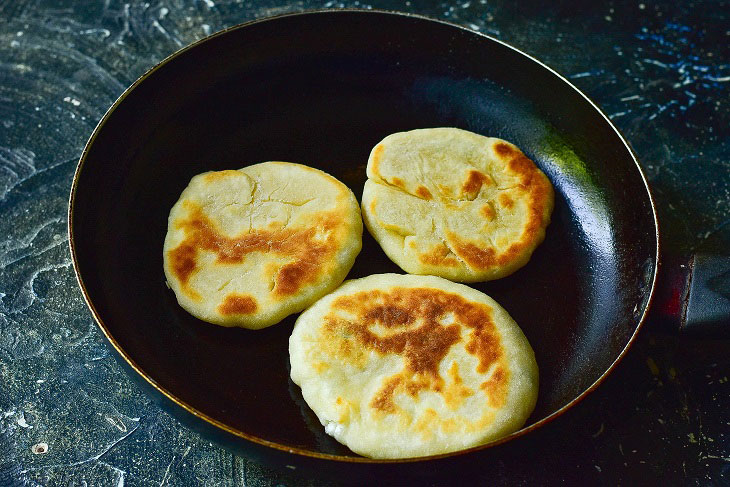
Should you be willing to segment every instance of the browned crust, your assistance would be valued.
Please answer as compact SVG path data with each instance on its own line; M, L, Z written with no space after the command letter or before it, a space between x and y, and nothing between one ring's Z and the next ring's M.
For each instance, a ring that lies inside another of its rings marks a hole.
M498 198L501 206L507 209L510 209L514 207L514 202L512 198L507 194L505 193L501 193Z
M473 197L477 195L483 185L488 185L492 183L492 179L487 175L481 172L474 170L470 170L467 177L466 181L462 184L462 193Z
M384 414L394 413L397 408L393 397L399 392L415 397L422 391L429 390L442 394L447 404L456 405L473 392L462 385L457 366L449 370L450 380L446 382L439 372L439 365L452 346L462 341L462 328L470 329L464 335L466 351L478 359L477 372L484 374L495 364L504 369L504 351L492 317L492 309L485 304L469 301L457 294L434 288L409 288L397 287L386 291L376 290L364 291L336 298L332 303L332 312L324 317L324 341L334 340L328 348L335 359L347 362L356 361L363 350L372 350L380 354L396 354L404 358L405 367L402 372L388 378L372 400L369 406ZM489 387L482 388L489 396L506 394L507 376L494 373L489 380ZM353 346L343 346L333 342L352 342ZM338 312L344 312L348 318L341 318ZM442 325L441 320L449 321Z
M251 314L257 311L258 308L256 300L250 295L237 293L231 293L226 295L222 303L216 308L221 315L234 315Z
M399 375L397 375L388 379L383 387L379 390L371 401L370 406L374 409L382 412L391 414L397 412L397 407L393 401L393 396L395 391L403 383L403 378Z
M509 379L509 371L498 365L491 377L486 381L482 383L480 387L488 396L488 404L492 407L497 408L502 406L506 403L507 397L507 391L505 386Z
M554 197L552 186L546 176L522 152L503 142L498 142L494 147L494 151L501 157L507 160L507 168L519 178L517 189L527 197L527 223L519 238L505 250L498 253L495 248L479 246L471 242L460 239L458 235L448 232L446 237L454 253L473 269L482 270L498 267L504 267L521 258L537 246L544 237L544 229L548 225ZM429 252L419 255L419 259L423 264L438 265L443 258L441 249L437 248ZM515 202L508 194L502 193L497 197L501 206L508 209L513 207ZM488 205L482 208L482 213L489 220L495 219L494 209Z
M434 247L431 251L420 254L419 258L423 263L434 266L453 267L458 267L460 264L459 260L455 258L449 249L446 245L441 244Z
M197 258L197 246L190 242L184 241L172 251L168 251L169 266L173 274L186 288L186 293L195 300L200 299L200 296L194 290L190 289L185 286L193 274L197 269L196 256Z
M405 183L402 179L397 177L393 177L390 182L391 182L391 184L404 190L405 190Z
M466 398L473 395L474 391L464 385L463 380L459 374L459 368L457 362L453 362L448 371L449 375L452 379L450 384L448 384L444 390L443 395L447 406L453 409L457 409Z
M416 195L421 198L426 200L430 200L434 198L433 197L431 193L426 187L422 186L419 185L417 189L416 190Z
M489 221L493 221L496 217L496 212L493 207L490 203L486 203L481 209L481 212L484 217Z
M379 173L378 167L384 150L384 146L382 144L378 144L373 150L370 163L372 168L372 171L377 174Z
M204 174L203 178L206 183L211 183L228 178L232 176L236 177L241 175L240 171L236 170L222 170L220 171L214 171Z
M497 142L493 148L496 154L506 159L511 156L518 151L508 144L501 142Z
M179 245L167 252L171 272L180 283L183 292L195 299L199 295L189 285L190 278L199 270L197 259L199 251L203 250L216 253L216 263L227 264L239 264L244 262L247 255L252 252L267 252L287 257L292 260L280 268L274 278L275 285L273 291L274 295L280 297L290 296L300 290L303 286L317 281L320 277L328 272L331 266L327 263L337 253L341 239L336 231L342 224L342 215L335 212L321 213L313 217L313 223L304 228L289 228L268 230L258 229L233 237L228 237L218 230L216 226L203 212L201 206L186 200L187 217L174 221L175 228L184 230L185 238ZM319 230L330 235L324 240L314 237Z

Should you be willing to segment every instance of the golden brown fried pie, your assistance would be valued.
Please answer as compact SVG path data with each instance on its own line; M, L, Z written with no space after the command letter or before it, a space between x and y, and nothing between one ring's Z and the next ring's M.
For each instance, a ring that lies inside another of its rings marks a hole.
M339 285L345 277L361 248L362 223L358 204L352 192L340 181L317 169L289 162L266 162L241 169L202 173L194 177L170 212L164 248L164 269L167 280L181 306L196 317L214 324L258 329L275 324L288 315L300 311Z
M499 438L519 429L533 410L538 392L538 370L531 347L521 330L504 309L486 295L467 286L433 276L379 274L347 282L302 313L297 321L289 342L292 380L301 387L304 399L318 417L328 433L357 453L374 458L406 458L446 453L479 445Z
M527 263L534 250L543 240L553 207L554 195L552 187L546 176L517 147L503 140L486 137L457 128L432 128L392 134L375 146L370 155L362 201L363 218L368 229L389 257L406 272L416 274L431 274L462 282L473 282L497 279L510 274Z

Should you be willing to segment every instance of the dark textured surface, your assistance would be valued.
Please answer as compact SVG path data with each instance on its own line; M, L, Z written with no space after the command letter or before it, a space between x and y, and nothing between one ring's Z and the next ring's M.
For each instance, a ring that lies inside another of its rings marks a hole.
M686 253L709 239L723 240L730 220L730 64L730 5L726 2L645 2L590 4L521 2L519 8L510 2L409 3L309 2L284 3L180 0L153 2L0 2L0 341L0 485L320 485L324 482L273 471L228 453L186 429L145 398L109 354L76 285L67 247L66 204L76 160L96 122L124 88L153 64L187 43L227 26L258 17L316 7L365 7L399 9L448 20L505 40L551 65L591 96L617 124L635 148L654 190L666 248ZM629 354L603 386L545 435L551 446L543 456L526 454L525 466L502 465L497 481L507 484L566 483L709 485L730 485L730 427L729 342L692 339L661 332L649 320Z

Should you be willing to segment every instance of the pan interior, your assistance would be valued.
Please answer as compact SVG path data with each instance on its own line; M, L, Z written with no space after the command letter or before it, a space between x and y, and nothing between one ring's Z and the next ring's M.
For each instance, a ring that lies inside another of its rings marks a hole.
M547 69L502 44L457 28L420 19L383 14L333 13L287 17L255 24L214 37L169 61L146 77L107 117L89 147L78 176L72 215L72 230L79 274L106 330L147 377L189 406L243 433L290 447L348 456L353 454L327 436L288 378L288 338L296 315L260 332L223 328L195 320L178 306L162 272L162 246L170 208L192 176L202 171L237 168L269 159L297 162L323 169L348 184L359 198L365 178L365 166L370 148L388 133L424 127L453 126L513 141L544 170L556 188L556 206L546 239L525 268L503 280L473 285L499 301L520 324L536 352L541 374L541 391L532 423L560 409L596 381L611 365L631 338L649 296L656 251L655 227L647 191L630 153L610 126L587 101ZM348 278L383 272L400 272L366 233L362 252Z

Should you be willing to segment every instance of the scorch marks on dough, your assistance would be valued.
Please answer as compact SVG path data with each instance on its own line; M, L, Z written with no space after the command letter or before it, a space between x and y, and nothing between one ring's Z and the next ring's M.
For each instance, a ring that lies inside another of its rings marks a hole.
M269 252L290 258L292 261L280 267L274 279L275 285L273 294L280 297L294 294L303 286L317 280L327 268L325 264L337 251L336 243L328 239L319 238L320 234L334 232L338 224L336 215L328 213L317 216L315 224L301 228L287 228L271 230L259 229L233 237L225 236L196 204L186 200L187 218L176 221L174 226L185 230L186 237L178 246L168 251L172 270L181 283L185 292L194 299L199 298L198 293L188 285L191 278L199 268L197 260L200 251L215 252L218 264L238 264L243 263L247 255L253 252Z
M402 357L404 364L402 371L386 380L369 405L382 413L390 414L399 411L393 398L401 392L415 399L423 391L432 391L441 395L449 408L458 408L464 399L474 393L462 383L456 362L449 367L449 382L439 372L439 367L451 348L464 340L464 349L478 359L477 373L484 374L494 367L494 371L481 386L491 406L504 404L509 373L503 362L503 350L492 319L490 308L485 305L470 302L458 295L436 289L420 288L394 288L386 292L377 290L365 291L337 298L332 305L334 312L326 316L324 329L331 352L344 361L356 360L362 353L362 349L375 351L380 354L395 354ZM336 338L344 335L353 336L357 346L343 346L351 341ZM469 329L468 338L462 337L463 328Z

